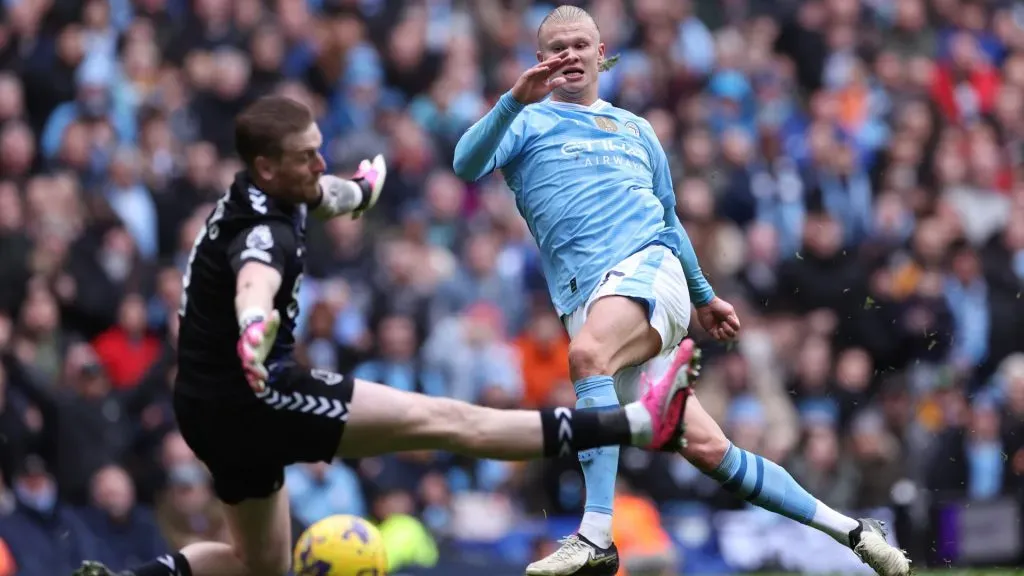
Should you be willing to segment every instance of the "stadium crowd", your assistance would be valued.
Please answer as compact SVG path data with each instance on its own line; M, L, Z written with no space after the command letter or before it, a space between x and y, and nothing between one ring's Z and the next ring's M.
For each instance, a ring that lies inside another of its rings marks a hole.
M564 330L549 304L532 240L500 176L467 185L450 171L454 143L535 59L535 32L550 5L521 0L9 0L0 11L0 576L67 575L82 558L98 558L118 569L195 540L226 537L205 471L176 432L169 403L182 272L195 234L240 163L232 156L232 117L256 96L275 91L308 102L319 117L330 171L349 174L360 159L382 151L390 161L390 175L379 207L363 219L311 224L309 264L302 290L302 358L311 365L416 391L505 407L574 403ZM737 344L718 348L691 326L707 357L698 395L737 444L786 465L801 484L834 508L894 510L898 537L919 562L955 561L939 527L946 503L992 503L999 514L1024 508L1024 12L1011 2L969 0L595 0L587 3L617 64L602 76L601 97L648 118L672 161L680 214L712 285L739 310L745 331ZM373 516L425 543L397 563L436 562L437 549L471 534L500 536L528 518L579 517L582 487L575 458L525 465L412 453L363 461L293 467L287 474L296 528L336 512ZM679 458L624 452L615 530L622 554L681 561L659 516L678 503L698 502L712 510L744 507ZM1023 562L1020 542L1000 562Z

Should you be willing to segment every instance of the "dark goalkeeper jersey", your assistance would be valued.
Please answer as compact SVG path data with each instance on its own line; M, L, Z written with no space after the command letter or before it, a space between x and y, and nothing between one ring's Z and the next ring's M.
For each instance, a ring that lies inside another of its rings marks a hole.
M235 349L240 335L235 307L236 275L246 262L258 262L272 267L282 275L282 284L273 301L282 320L274 346L266 362L273 381L273 365L290 362L295 341L293 332L298 311L298 295L304 266L306 206L275 201L250 183L243 171L237 175L228 192L219 200L193 245L183 280L178 353L177 392L190 396L223 400L253 398Z

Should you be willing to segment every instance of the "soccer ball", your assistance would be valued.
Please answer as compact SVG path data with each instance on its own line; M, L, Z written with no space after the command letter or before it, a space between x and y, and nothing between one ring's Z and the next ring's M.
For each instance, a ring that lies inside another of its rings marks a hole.
M308 527L298 540L294 552L294 576L386 576L387 564L384 542L379 530L363 518L349 515L334 515L321 520Z

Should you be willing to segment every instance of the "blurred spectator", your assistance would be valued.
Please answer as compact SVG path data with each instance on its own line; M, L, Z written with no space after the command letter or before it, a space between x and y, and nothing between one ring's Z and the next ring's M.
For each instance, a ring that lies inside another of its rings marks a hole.
M109 550L111 568L117 570L126 569L168 552L167 545L161 535L154 516L150 510L136 503L134 486L126 471L118 466L108 466L99 470L92 479L90 506L82 511L82 520Z
M77 568L82 561L90 559L108 560L104 544L78 517L58 495L58 487L54 479L47 470L45 463L39 456L31 455L24 460L20 470L14 474L13 489L17 503L14 512L0 523L0 536L10 548L19 573L28 576L41 576L69 573ZM53 534L61 534L60 538L54 538Z
M206 470L187 446L179 433L172 433L166 436L163 446L161 461L166 473L167 485L159 500L156 511L161 531L170 549L179 549L191 543L203 541L229 542L229 533L220 510L221 505L213 493L212 483Z
M498 253L497 239L491 234L477 234L467 239L465 251L465 262L449 282L439 287L436 298L436 304L439 309L436 313L445 316L463 312L471 303L486 302L498 308L502 314L502 320L506 333L517 333L523 317L525 304L521 288L502 276L496 266Z
M425 344L424 357L426 363L442 375L447 383L447 396L474 402L478 401L489 388L496 387L515 399L522 396L522 379L516 350L504 340L504 319L499 309L488 303L476 303L459 316L452 316L439 323L430 340Z
M700 384L701 405L719 422L723 422L734 401L747 395L751 396L763 410L766 419L764 433L765 443L760 453L776 461L784 461L797 442L799 435L797 417L792 402L785 393L778 375L770 370L755 370L750 367L750 361L738 350L729 351L715 363L707 367Z
M552 395L556 387L570 387L571 383L568 360L568 338L555 312L545 307L536 309L530 319L523 334L516 342L523 378L523 405L527 407L539 407L552 405Z
M369 313L369 324L376 327L384 317L392 315L406 315L415 321L417 341L423 342L429 332L430 316L430 294L427 288L423 286L422 271L417 274L417 259L419 252L409 243L402 241L394 241L383 247L383 259L379 270L372 284L371 306Z
M151 193L140 183L141 174L140 160L137 151L121 148L114 153L109 168L110 179L105 196L112 209L131 234L142 258L151 259L156 256L158 248L157 241L157 223L156 210Z
M145 303L139 294L128 294L119 305L118 324L99 335L92 343L103 369L110 375L111 383L117 389L133 388L158 358L161 348L161 342L154 336L147 333Z
M654 503L635 492L626 480L620 479L616 482L615 513L613 525L613 536L622 556L619 576L668 576L673 573L676 562L676 552L667 533L662 527L660 515Z
M377 327L378 339L378 357L356 367L352 374L357 378L378 382L403 390L423 393L436 396L445 396L447 391L439 374L429 368L422 365L417 356L418 343L416 339L415 325L409 317L395 315L383 318Z
M1003 457L999 412L982 400L970 409L970 414L963 423L954 423L945 430L937 442L938 451L929 474L928 487L935 492L937 497L949 499L961 496L976 500L990 499L1001 494L1010 486L1008 479L1011 471Z
M430 567L436 564L438 559L437 545L433 538L420 521L414 516L407 497L400 492L378 502L374 515L382 519L380 529L384 542L387 555L389 572L416 567Z
M819 495L822 502L838 509L853 509L857 493L859 480L856 470L849 460L842 457L838 438L833 423L826 418L812 423L806 427L801 449L790 465L789 469L796 479L809 490Z
M0 538L0 576L14 576L18 568L14 561L14 559L6 543Z
M297 465L291 467L287 470L286 477L293 514L301 523L308 526L325 517L337 514L348 514L362 516L367 515L367 507L363 499L357 477L352 470L340 463L329 464L318 461L318 463Z
M952 247L952 272L945 281L945 295L954 319L953 363L962 369L979 364L986 358L989 338L990 322L987 284L981 274L981 266L977 255L973 249L968 246Z
M8 370L15 369L11 376L11 383L40 410L46 426L46 453L49 460L55 462L55 476L63 498L74 504L83 504L87 499L88 485L92 477L103 465L120 460L132 446L132 420L147 403L153 391L148 388L137 388L122 396L111 394L111 384L88 344L76 343L69 348L63 369L61 386L52 388L41 382L17 362L10 364Z
M884 419L882 415L869 409L862 412L854 418L851 427L852 450L855 456L859 482L858 492L854 506L861 510L882 507L889 503L893 488L897 482L905 478L907 467L904 451L896 440L886 431Z

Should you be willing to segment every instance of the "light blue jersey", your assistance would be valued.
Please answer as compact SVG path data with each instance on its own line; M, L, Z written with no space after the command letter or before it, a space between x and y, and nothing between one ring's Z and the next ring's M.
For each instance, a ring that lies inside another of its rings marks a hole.
M591 107L548 100L524 108L507 92L490 112L466 132L455 149L454 170L463 179L474 181L499 168L515 194L517 206L538 243L550 296L560 314L569 314L586 301L608 271L625 259L652 244L662 244L682 260L692 301L698 306L709 302L715 295L701 271L689 239L675 213L675 195L666 156L648 121L599 99Z

